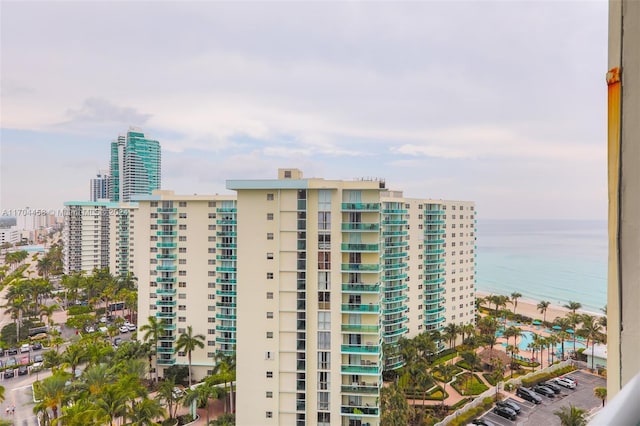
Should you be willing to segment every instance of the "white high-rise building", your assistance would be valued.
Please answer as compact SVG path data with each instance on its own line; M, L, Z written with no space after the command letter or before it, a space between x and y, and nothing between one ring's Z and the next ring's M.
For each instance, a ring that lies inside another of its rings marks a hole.
M229 180L226 187L237 191L237 355L238 407L252 406L252 410L237 411L238 425L273 424L380 425L379 401L383 368L382 343L393 345L400 336L411 337L423 332L442 329L446 323L466 324L475 322L475 215L473 203L425 199L405 199L401 192L388 191L384 182L379 180L335 181L320 179L304 179L298 169L281 169L276 180ZM387 369L402 366L402 359L390 358Z
M110 175L105 171L100 171L96 176L90 180L90 201L95 202L95 201L108 200L109 198L109 187Z

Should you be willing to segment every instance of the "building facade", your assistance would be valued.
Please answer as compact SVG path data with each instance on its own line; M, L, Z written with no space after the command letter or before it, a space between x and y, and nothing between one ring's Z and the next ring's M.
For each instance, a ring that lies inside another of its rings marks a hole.
M138 207L128 223L131 248L129 262L134 265L133 272L138 280L138 311L141 324L146 323L149 317L153 317L163 325L163 333L160 337L156 363L159 375L163 376L164 369L176 365L188 365L187 353L177 352L176 343L178 336L186 331L187 326L192 326L194 335L200 334L206 337L204 349L196 349L192 354L193 377L200 378L212 373L215 363L214 358L217 351L231 353L235 351L236 331L236 205L234 196L179 196L170 191L157 190L151 195L134 197Z
M111 267L112 272L118 271L111 262L117 258L116 249L120 250L120 246L116 244L120 237L120 228L114 225L126 220L131 210L135 210L135 205L102 201L98 202L64 202L65 210L63 230L63 259L64 273L69 274L82 271L89 273L96 269Z
M304 179L298 169L281 169L275 180L235 180L227 182L227 188L237 191L237 318L237 354L238 406L255 408L237 412L238 425L269 424L378 425L380 421L379 403L383 367L382 344L394 345L401 336L411 337L426 331L442 330L446 323L467 324L475 321L475 215L473 203L436 200L405 199L401 192L387 190L384 181L333 181L321 179ZM387 368L397 368L403 364L400 358L389 358Z
M101 200L109 200L109 185L110 177L108 173L104 171L100 171L96 176L90 180L90 196L89 200L94 202Z
M131 128L124 136L120 136L111 143L111 153L109 187L109 199L114 202L129 202L133 195L149 195L155 190L161 188L161 149L158 141L149 139L139 130Z

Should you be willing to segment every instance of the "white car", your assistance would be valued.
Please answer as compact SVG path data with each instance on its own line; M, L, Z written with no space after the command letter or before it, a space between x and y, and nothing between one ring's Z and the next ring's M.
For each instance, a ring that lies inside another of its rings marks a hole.
M120 326L119 330L121 333L125 333L129 332L129 328L125 325L121 325L123 326Z
M30 352L30 348L31 349L29 344L23 344L20 349L20 352L23 353Z
M135 331L136 329L136 325L134 324L128 323L130 324L125 324L127 327L129 331Z
M566 388L573 389L576 387L576 382L571 379L564 377L559 377L552 381L557 384Z

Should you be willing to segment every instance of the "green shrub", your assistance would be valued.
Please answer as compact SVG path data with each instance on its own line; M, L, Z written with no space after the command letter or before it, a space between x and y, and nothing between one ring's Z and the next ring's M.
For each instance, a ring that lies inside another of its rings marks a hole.
M451 385L462 395L477 395L487 390L488 388L479 378L476 374L466 373L461 375L457 376L456 381Z
M85 314L89 313L93 311L93 309L91 306L73 305L75 306L70 306L68 310L68 315L72 316L77 315Z
M483 373L483 376L487 382L493 386L497 385L495 384L497 383L495 378L492 373Z
M493 399L489 397L484 398L482 404L477 407L470 409L453 420L449 424L452 426L457 426L466 425L474 418L481 416L485 412L489 410L493 405Z
M465 405L470 401L473 399L471 398L464 398L454 404L450 407L452 410L456 410L461 407Z
M546 381L553 377L550 374L546 372L542 372L537 374L536 374L528 378L523 378L522 381L522 385L526 387L530 387L535 385L541 382Z

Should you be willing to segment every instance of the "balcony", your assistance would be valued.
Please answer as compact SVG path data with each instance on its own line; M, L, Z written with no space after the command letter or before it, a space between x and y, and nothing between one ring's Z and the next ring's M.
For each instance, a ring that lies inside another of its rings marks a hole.
M444 215L446 211L442 210L426 210L422 213L427 216L434 215Z
M177 224L177 220L175 219L159 219L157 222L158 225L175 225Z
M380 284L342 284L342 291L346 293L378 293L380 290Z
M352 324L342 324L340 329L344 332L358 333L367 334L373 333L374 334L379 334L380 329L379 325L374 325Z
M381 265L378 263L343 263L341 266L341 272L349 272L353 271L377 273L381 271Z
M175 349L172 347L164 347L160 346L159 348L158 346L158 353L161 354L173 354L175 353Z
M406 273L402 273L402 274L389 275L385 275L381 277L382 281L386 282L399 280L403 280L407 278L407 274Z
M381 348L379 345L371 344L365 345L341 345L341 353L346 354L380 354Z
M155 316L157 317L155 318L166 319L172 319L176 317L177 313L175 312L156 312Z
M436 286L426 286L424 290L424 294L427 295L436 295L440 293L444 292L445 288L438 285L434 285Z
M341 373L355 374L376 375L381 375L382 371L381 365L376 362L370 361L361 361L361 365L341 365Z
M383 220L382 223L384 225L405 225L409 222L407 220L397 219L390 220L392 219L388 220Z
M437 238L431 237L429 237L423 241L425 246L440 245L445 243L444 239Z
M384 332L384 336L387 337L392 337L399 336L408 332L408 328L406 327L402 327L392 331Z
M445 259L443 258L436 258L434 259L425 259L424 262L425 265L434 265L443 264L445 263Z
M388 230L381 233L386 237L401 237L409 235L407 230Z
M173 265L157 265L156 270L161 271L175 271L177 270L177 266Z
M423 311L425 315L432 315L440 313L445 311L445 307L442 306L434 309L426 310Z
M380 228L379 223L351 222L347 223L342 223L341 228L343 231L360 232L378 232Z
M177 208L165 208L159 207L158 209L157 207L157 212L160 213L168 214L177 213Z
M365 417L375 417L379 416L379 408L375 407L371 407L341 406L341 412L342 414L358 416Z
M176 282L176 278L174 277L157 277L156 280L157 283L174 283Z
M175 242L158 242L156 245L157 248L175 248L177 247L177 243Z
M423 280L423 284L428 285L438 284L442 284L446 281L445 280L444 278L437 278L433 279Z
M160 365L165 365L170 366L175 364L177 360L173 359L166 359L160 358L157 360L157 364Z
M380 391L380 387L377 382L373 382L369 383L363 382L359 383L355 382L350 385L341 385L341 393L362 394L373 395L378 393Z
M405 209L390 209L384 208L382 211L383 214L407 214L408 211Z
M445 234L445 230L443 229L425 229L424 232L425 235L440 235Z
M216 260L226 260L233 261L237 260L237 256L235 255L217 255L216 258Z
M404 258L408 256L408 253L405 251L398 251L400 252L385 253L382 255L383 259L400 259Z
M385 315L389 315L397 313L404 312L407 310L408 310L408 306L404 305L400 305L402 306L395 307L393 308L383 309L383 314Z
M401 262L396 261L396 262L391 263L393 262L386 263L385 261L384 268L386 270L392 270L403 269L407 267L408 265L407 263Z
M159 260L165 259L170 260L175 259L177 258L177 254L167 254L161 253L156 255L156 259L161 259Z
M157 236L162 237L176 237L177 235L177 231L157 231L156 234Z
M234 332L236 331L236 327L234 326L218 326L217 325L216 330L221 331Z
M341 203L341 211L346 212L354 211L367 212L380 212L380 203Z
M235 320L236 318L236 316L235 315L227 314L216 314L216 319L229 320Z
M444 225L445 223L445 221L444 220L436 219L428 219L424 220L424 225Z
M423 251L424 256L425 255L439 255L444 254L445 250L443 249L428 249L428 248Z
M236 291L234 290L216 290L216 295L221 296L235 297L236 295Z
M430 318L426 318L423 323L424 325L428 326L432 325L434 326L444 322L445 321L445 317L432 317Z
M216 337L216 341L217 343L228 344L236 344L236 339L234 338L228 338Z
M216 212L219 213L233 213L237 212L237 208L232 208L226 207L224 208L220 208L216 209Z
M388 292L395 291L399 291L403 290L408 289L408 284L404 282L393 284L388 284L383 287L383 291Z
M164 295L175 296L177 292L177 290L175 289L163 288L159 288L155 290L158 295Z
M235 219L223 219L219 220L216 220L216 224L219 225L235 225L237 224L237 220Z
M349 313L353 312L360 313L379 313L380 309L379 305L367 304L369 305L363 304L342 304L342 309L341 307L343 313Z
M340 245L343 252L378 252L380 247L379 244L373 244L351 243L344 243Z
M177 305L177 301L175 300L157 300L156 302L156 306L163 307L174 307Z

